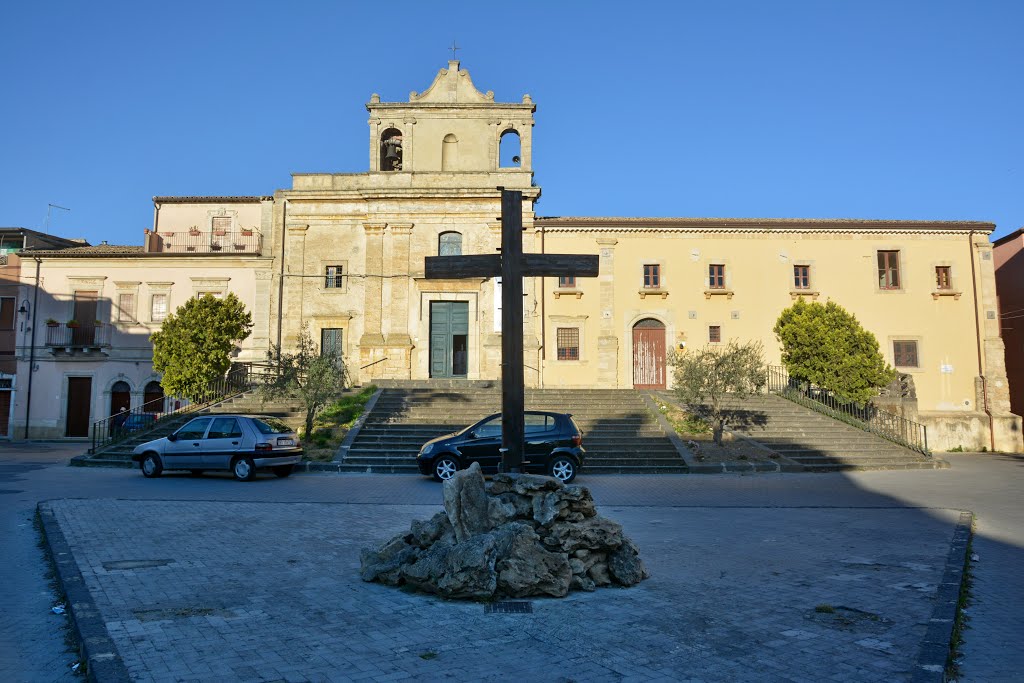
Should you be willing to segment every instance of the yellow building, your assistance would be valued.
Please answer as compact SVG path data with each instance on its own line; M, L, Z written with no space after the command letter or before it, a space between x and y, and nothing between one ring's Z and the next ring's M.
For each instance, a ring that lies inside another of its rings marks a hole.
M935 451L954 448L1022 451L1021 420L1010 413L1002 344L999 336L989 223L964 222L771 219L537 218L533 208L542 191L532 181L532 140L535 106L528 94L507 104L475 88L468 73L452 60L424 93L411 93L408 102L382 102L376 94L369 101L368 172L294 174L291 188L233 205L228 198L161 198L146 251L186 242L188 228L236 230L253 221L263 236L258 255L273 262L259 283L257 339L289 348L304 324L323 346L341 350L356 382L390 379L500 379L500 285L495 279L426 280L423 258L435 254L494 254L500 245L500 187L523 191L524 252L599 254L601 274L591 279L529 278L524 284L524 361L527 386L671 388L668 354L732 339L763 341L769 363L778 364L780 355L772 330L780 312L797 298L840 303L877 337L888 361L912 379L916 396L893 401L894 409L929 426L929 443Z

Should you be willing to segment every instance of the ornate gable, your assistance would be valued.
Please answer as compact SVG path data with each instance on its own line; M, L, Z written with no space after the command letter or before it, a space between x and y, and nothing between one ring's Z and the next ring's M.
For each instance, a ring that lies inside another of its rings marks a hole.
M440 69L433 82L427 90L420 94L415 91L410 92L409 103L466 104L485 104L494 102L494 95L493 90L483 94L475 88L468 71L459 69L460 61L449 61L447 69Z

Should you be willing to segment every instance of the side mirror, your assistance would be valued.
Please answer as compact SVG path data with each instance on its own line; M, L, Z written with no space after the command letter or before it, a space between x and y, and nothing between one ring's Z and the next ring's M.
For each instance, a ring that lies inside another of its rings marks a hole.
M177 441L178 437L177 437L176 433L171 433L166 437L168 441L174 442Z

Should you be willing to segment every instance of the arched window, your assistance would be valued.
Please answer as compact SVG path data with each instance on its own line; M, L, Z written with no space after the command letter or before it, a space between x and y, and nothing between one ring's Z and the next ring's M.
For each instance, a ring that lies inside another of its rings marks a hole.
M441 171L452 171L457 170L458 164L458 140L455 135L450 133L444 136L442 147Z
M145 385L142 410L148 413L156 413L164 411L163 398L164 400L164 392L159 382L151 381Z
M462 255L462 235L458 232L452 231L441 233L439 237L438 255L443 256L458 256Z
M506 168L516 168L521 167L521 142L519 134L516 130L510 128L502 133L500 140L499 159L499 167Z
M131 395L131 387L127 382L119 381L113 384L111 388L110 409L109 415L116 415L123 410L126 411L130 409Z
M394 128L389 128L381 135L380 156L380 163L379 167L381 171L398 171L402 170L402 161L403 157L402 148L402 132Z

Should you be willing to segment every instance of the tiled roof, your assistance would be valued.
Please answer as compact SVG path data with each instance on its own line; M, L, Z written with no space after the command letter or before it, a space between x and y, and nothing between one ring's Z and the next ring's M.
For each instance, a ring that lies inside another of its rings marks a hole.
M77 247L71 247L64 249L26 249L21 253L26 256L38 255L43 256L75 257L92 256L130 256L144 255L143 246L117 245L97 245Z
M535 217L534 222L536 226L556 228L617 228L634 231L648 229L685 228L768 230L776 229L791 230L807 229L814 230L894 230L898 231L915 230L963 230L992 231L996 227L993 223L974 221L932 221L910 220L760 218L694 218L646 217Z

